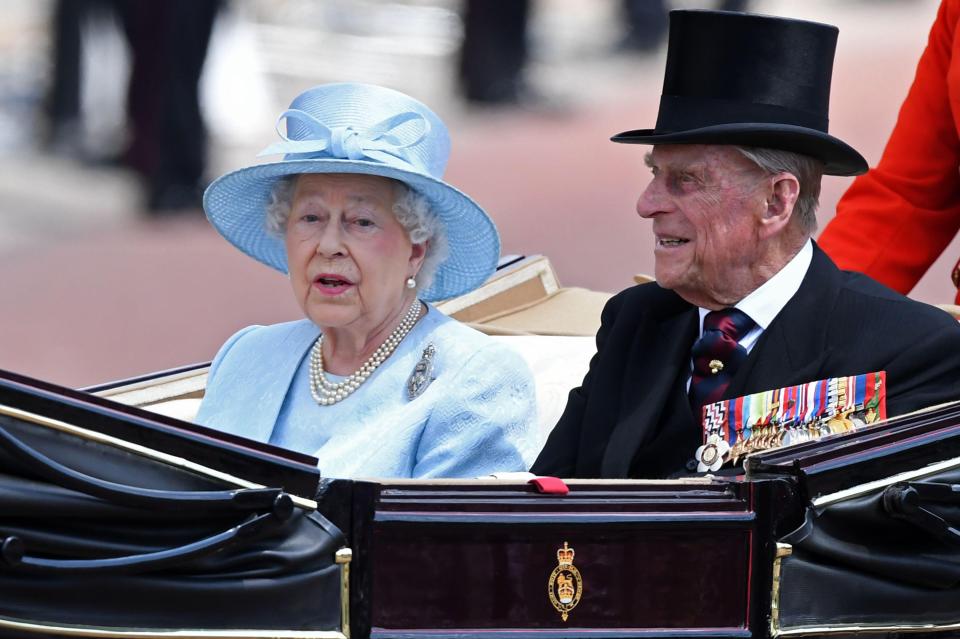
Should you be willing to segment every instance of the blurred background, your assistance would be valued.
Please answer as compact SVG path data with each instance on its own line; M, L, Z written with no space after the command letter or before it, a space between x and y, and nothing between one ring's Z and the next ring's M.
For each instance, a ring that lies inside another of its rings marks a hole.
M485 206L501 230L504 254L547 254L564 284L614 292L632 284L632 274L653 271L651 229L634 212L634 201L648 180L641 147L609 143L610 134L654 126L665 55L665 15L660 0L195 0L0 0L0 367L69 386L84 386L208 359L235 329L300 317L284 277L238 253L208 226L198 206L203 185L226 171L257 162L256 153L275 140L274 119L298 92L317 83L348 80L378 83L407 92L429 104L450 125L454 149L446 178ZM833 81L830 130L876 163L904 98L938 6L937 0L748 0L674 0L670 8L736 8L828 22L841 28ZM911 295L927 302L952 302L951 268L960 251L955 241ZM826 177L819 217L822 228L851 179Z

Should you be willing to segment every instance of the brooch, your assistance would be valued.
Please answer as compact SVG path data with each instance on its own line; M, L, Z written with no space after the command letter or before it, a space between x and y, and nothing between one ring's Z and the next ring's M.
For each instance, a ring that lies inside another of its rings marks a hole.
M407 382L407 394L409 400L413 400L421 394L433 380L432 374L433 370L433 361L436 351L434 346L431 342L424 350L420 359L415 366L413 371Z

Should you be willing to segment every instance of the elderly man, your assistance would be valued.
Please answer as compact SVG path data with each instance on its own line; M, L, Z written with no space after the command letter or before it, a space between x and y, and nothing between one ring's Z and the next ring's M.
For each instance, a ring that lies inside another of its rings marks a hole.
M830 78L837 31L833 26L795 20L712 11L673 11L662 100L656 128L620 133L613 141L654 145L646 160L653 177L636 204L639 215L654 224L656 282L627 289L610 300L603 313L596 354L581 386L571 391L566 409L531 471L564 477L671 477L695 470L694 452L703 441L700 407L711 402L833 377L886 371L888 415L892 416L960 398L960 326L943 311L910 300L861 275L840 271L811 241L822 174L853 175L866 171L866 162L854 149L826 133Z

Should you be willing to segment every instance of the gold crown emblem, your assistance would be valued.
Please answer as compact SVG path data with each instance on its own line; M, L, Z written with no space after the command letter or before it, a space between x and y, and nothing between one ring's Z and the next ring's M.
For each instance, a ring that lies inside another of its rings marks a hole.
M564 542L563 547L556 550L558 564L553 570L548 581L548 596L551 603L557 611L561 613L561 620L567 622L571 610L576 607L580 600L583 583L579 570L573 564L575 553L574 549L569 546L568 542Z
M561 603L570 603L573 599L576 592L572 576L561 574L557 578L557 594Z

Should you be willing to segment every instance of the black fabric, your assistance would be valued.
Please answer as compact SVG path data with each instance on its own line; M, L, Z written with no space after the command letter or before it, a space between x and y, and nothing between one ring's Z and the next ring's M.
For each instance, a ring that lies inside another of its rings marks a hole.
M960 535L956 544L944 542L918 525L892 516L883 506L882 491L876 491L865 495L829 505L820 512L809 511L804 524L783 540L804 554L818 557L822 562L840 564L862 573L870 573L884 579L925 588L955 589L960 604ZM924 507L955 527L960 527L960 492L955 503L925 503ZM960 469L925 479L960 485Z
M652 283L633 287L613 297L604 309L597 339L598 350L580 387L572 389L564 412L530 471L538 474L580 478L661 477L683 472L701 439L688 406L685 414L676 407L676 400L687 403L679 377L689 373L690 349L697 334L697 309L672 292ZM815 245L813 260L799 290L764 332L725 392L725 399L830 377L885 370L887 374L887 408L889 417L960 398L960 358L949 355L960 352L960 324L937 308L909 300L862 275L840 271ZM666 429L678 441L688 441L685 433L696 432L685 449L668 451L669 461L648 464L650 443L657 440Z
M754 124L769 123L778 127L784 124L783 120L789 120L792 126L800 128L808 128L822 131L826 129L828 120L825 115L792 110L778 105L766 104L750 104L745 108L743 104L733 99L725 99L710 97L695 97L663 95L660 100L660 117L657 124L658 135L687 131L691 121L702 121L704 113L710 113L710 126L726 124L739 124L746 118Z
M867 171L866 160L852 148L828 134L829 103L832 69L838 30L830 25L784 18L722 11L679 10L671 12L668 51L660 107L655 128L627 131L612 137L615 142L654 144L685 143L738 144L781 149L806 154L824 161L826 174L853 175Z
M78 574L37 574L21 564L0 560L0 617L50 624L77 624L117 628L194 629L259 629L338 630L340 622L339 570L333 554L346 543L342 533L319 514L297 509L289 520L270 519L269 527L241 538L218 552L157 568ZM19 537L29 557L50 560L87 560L134 556L177 548L222 532L262 513L218 508L215 512L169 506L132 508L46 482L0 450L0 539ZM127 476L129 485L150 490L206 491L227 489L221 482L106 445L8 419L0 427L34 447L97 478L116 482Z
M883 506L882 489L868 494L826 506L819 512L810 510L802 526L782 540L792 545L794 554L784 560L781 569L781 622L786 627L845 624L960 624L960 545L943 542L921 527L892 517ZM955 527L960 526L960 497L956 503L924 503L923 506ZM952 470L921 480L927 482L960 483L960 470Z
M775 105L784 108L780 123L808 126L807 117L818 117L825 131L828 110L833 62L838 32L835 26L787 18L715 11L689 10L670 12L670 38L663 89L663 95L693 98L725 98L739 103L741 111L749 113L752 105ZM671 119L671 113L661 113L657 123L658 128Z
M813 561L801 554L784 558L781 568L780 625L783 630L807 626L824 627L846 624L860 627L872 625L907 625L952 624L960 621L960 592L953 590L932 590L881 579L840 566ZM902 636L919 637L915 633Z

